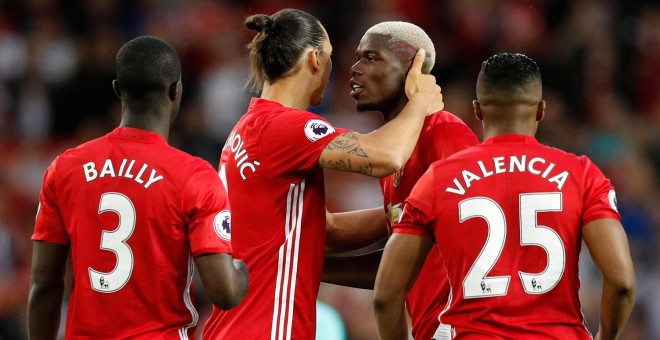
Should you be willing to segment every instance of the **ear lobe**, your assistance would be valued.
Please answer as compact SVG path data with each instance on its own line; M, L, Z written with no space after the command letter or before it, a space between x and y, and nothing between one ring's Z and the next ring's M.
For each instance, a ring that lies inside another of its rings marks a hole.
M115 93L118 98L121 98L121 92L119 88L119 84L117 79L116 79L112 81L112 85L114 93Z
M473 100L472 105L473 103L473 111L476 117L481 121L483 121L483 116L481 111L480 104L478 100Z
M543 101L539 102L536 115L536 121L538 122L542 121L545 115L545 112L546 104L545 100L541 100Z

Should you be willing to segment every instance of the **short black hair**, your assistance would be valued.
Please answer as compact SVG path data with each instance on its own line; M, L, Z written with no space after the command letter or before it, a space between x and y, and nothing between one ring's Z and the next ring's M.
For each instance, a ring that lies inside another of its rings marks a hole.
M482 80L490 86L503 90L514 90L523 88L533 82L541 80L540 70L537 64L530 58L524 54L516 53L500 53L492 56L483 62L481 68Z
M250 72L246 83L254 92L262 89L264 81L272 83L289 75L296 65L306 48L313 47L321 50L326 34L322 25L314 16L301 10L288 8L281 10L270 16L262 14L252 15L246 19L245 24L247 28L259 32L247 46L250 53Z
M115 64L119 89L137 99L143 98L152 93L162 92L167 90L170 85L177 82L180 78L181 74L181 64L177 54L173 48L166 42L158 38L149 36L141 36L128 42L121 47L117 54Z

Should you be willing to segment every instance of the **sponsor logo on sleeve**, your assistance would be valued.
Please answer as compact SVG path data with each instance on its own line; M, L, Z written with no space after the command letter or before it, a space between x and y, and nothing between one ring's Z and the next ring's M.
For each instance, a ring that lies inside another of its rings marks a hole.
M214 219L214 229L217 235L223 239L227 241L231 241L231 214L229 210L223 210L216 215Z
M615 189L614 191L613 189L609 191L608 196L608 200L610 204L611 208L618 212L618 202L616 196Z
M322 120L318 119L311 119L305 124L304 131L306 136L309 140L313 142L318 140L322 138L335 132L335 129L328 123Z

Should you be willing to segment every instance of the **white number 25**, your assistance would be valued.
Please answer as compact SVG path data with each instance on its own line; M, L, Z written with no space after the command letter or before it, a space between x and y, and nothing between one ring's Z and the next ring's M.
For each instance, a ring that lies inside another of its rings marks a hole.
M134 261L132 249L125 243L131 236L135 228L136 215L134 205L128 197L119 193L104 193L101 197L98 213L113 212L119 216L119 223L116 229L112 231L103 231L101 241L100 248L106 250L114 252L116 256L116 264L113 270L109 272L99 272L90 267L88 269L92 289L99 292L106 293L112 293L117 291L124 287L131 277Z
M562 193L532 193L520 195L520 246L539 246L545 250L547 257L547 265L544 271L537 273L518 272L521 282L526 293L533 294L541 294L549 291L556 286L563 274L565 267L565 251L563 243L558 234L551 228L537 224L537 212L562 211ZM477 298L506 295L508 290L511 276L487 276L501 255L506 239L506 218L499 204L491 199L484 197L475 197L463 201L459 204L460 222L477 217L485 219L488 226L488 236L485 244L463 281L463 292L465 298Z

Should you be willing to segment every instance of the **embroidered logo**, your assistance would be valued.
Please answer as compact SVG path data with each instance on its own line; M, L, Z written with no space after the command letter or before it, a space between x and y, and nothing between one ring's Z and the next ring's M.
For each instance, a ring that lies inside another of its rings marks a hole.
M313 142L318 140L326 136L335 132L335 129L325 121L318 119L311 119L305 124L304 131L305 134L308 139Z

